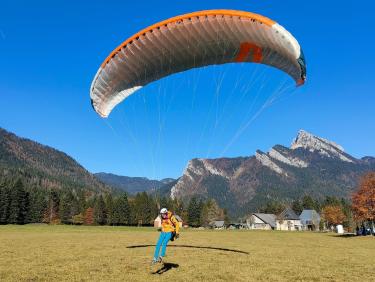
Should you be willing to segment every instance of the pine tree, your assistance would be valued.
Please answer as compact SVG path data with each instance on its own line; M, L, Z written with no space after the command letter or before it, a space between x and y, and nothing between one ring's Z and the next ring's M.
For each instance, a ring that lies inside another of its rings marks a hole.
M171 201L172 202L172 206L171 208L173 212L174 210L174 213L179 215L182 216L183 216L184 212L184 209L183 202L179 200L176 198Z
M20 214L19 205L18 192L16 188L15 187L12 187L11 191L10 189L10 195L9 212L8 223L15 224L19 223L18 222L19 212Z
M30 191L30 202L28 216L28 221L32 223L39 223L43 221L43 216L46 211L47 207L47 199L46 201L47 196L45 192L42 190L35 187Z
M130 224L130 216L131 218L130 212L130 208L127 195L128 194L124 193L116 199L115 199L114 203L113 222L114 225L126 225Z
M107 224L110 225L114 225L114 205L113 198L111 193L108 193L105 198L105 202L107 214Z
M148 196L146 192L144 192L144 195L146 202L147 207L145 215L144 221L146 225L153 225L153 222L155 218L159 213L159 211L157 207L157 204L155 200L152 196ZM173 202L171 202L170 210L173 211L174 207L173 206Z
M102 225L106 224L107 220L106 210L105 207L105 203L102 195L100 195L97 199L97 200L94 207L94 220L96 224Z
M4 224L8 223L9 212L10 196L10 192L8 188L7 184L4 183L0 185L0 224Z
M224 219L225 225L228 225L230 222L230 217L229 217L227 209L223 209Z
M345 219L343 223L343 226L348 229L349 232L352 232L355 226L353 218L353 214L351 208L351 203L346 200L343 197L340 201L342 208L342 210L345 216Z
M300 215L301 214L303 210L303 206L300 200L298 199L297 199L293 201L292 204L292 208L294 212L298 215Z
M197 215L198 219L198 226L201 226L202 224L201 220L201 216L204 205L204 202L201 198L198 203Z
M268 201L265 206L260 209L261 212L266 213L278 215L279 214L285 209L285 204L280 201L276 200L271 200L273 201Z
M307 195L305 195L302 199L302 205L304 209L316 209L316 205L314 200L311 196Z
M340 200L333 196L326 196L325 200L324 201L323 206L330 206L328 205L335 206L339 206L341 204Z
M66 191L68 192L63 193L60 199L59 206L59 214L61 222L65 224L71 224L72 222L72 218L74 214L74 213L72 209L72 204L74 200L74 197L71 191Z
M163 208L167 208L168 210L172 210L172 207L170 198L165 197L161 197L163 198L160 198L159 207L158 207L159 209Z
M86 206L86 198L85 193L83 189L82 189L78 191L77 194L78 201L79 213L82 214L84 213L87 207Z
M194 226L192 227L197 227L201 225L200 218L201 220L201 213L203 205L200 201L199 203L196 197L192 197L189 203L188 210L188 221L189 225Z
M151 197L148 196L146 192L141 192L143 193L137 193L134 202L135 200L135 219L137 224L140 225L150 225L152 222L154 218L153 217L155 214L155 210L156 205Z
M71 219L73 219L73 216L77 215L81 213L83 209L81 207L81 203L77 192L75 191L77 190L73 190L72 195L71 212Z
M28 194L25 190L22 182L19 178L14 185L11 190L10 197L9 213L9 217L8 222L14 224L23 224L27 223L27 216L29 200L28 198Z

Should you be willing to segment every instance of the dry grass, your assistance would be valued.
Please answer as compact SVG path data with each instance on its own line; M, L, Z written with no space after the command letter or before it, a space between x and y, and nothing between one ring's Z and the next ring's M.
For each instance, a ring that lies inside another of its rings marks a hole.
M181 245L202 246L234 249L248 252L248 254L202 248L170 247L167 252L167 262L179 265L161 274L151 274L150 264L154 247L127 248L127 246L134 245L154 244L159 233L150 228L55 226L31 225L29 226L0 226L0 281L160 281L170 279L181 281L302 281L369 281L375 279L375 238L371 236L347 238L337 237L333 234L326 234L302 232L252 231L184 231L180 239L171 244Z

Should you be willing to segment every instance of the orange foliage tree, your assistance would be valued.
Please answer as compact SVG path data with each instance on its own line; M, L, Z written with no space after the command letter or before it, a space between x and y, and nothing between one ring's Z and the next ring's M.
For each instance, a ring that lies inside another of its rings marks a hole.
M352 207L354 215L356 220L360 221L364 221L366 220L371 221L375 221L375 172L371 172L366 174L361 178L359 186L356 191L352 196Z
M345 214L343 212L341 207L337 205L328 205L323 208L322 213L323 217L329 225L333 225L342 224L343 222L346 218Z
M94 212L93 208L90 207L86 209L84 219L84 224L87 225L92 225L94 222L94 218L93 214Z

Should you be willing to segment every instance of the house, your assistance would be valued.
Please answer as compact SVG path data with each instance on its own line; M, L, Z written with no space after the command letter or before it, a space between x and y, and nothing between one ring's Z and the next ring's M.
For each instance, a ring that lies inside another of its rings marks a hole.
M227 227L227 229L232 229L230 230L237 229L243 229L247 228L246 224L240 223L230 223Z
M160 215L156 217L154 221L154 227L157 228L161 228L161 219ZM183 225L183 221L180 216L176 215L174 215L174 216L178 222L180 229Z
M287 208L277 216L276 220L277 230L287 230L289 231L302 230L302 227L300 217L292 210L293 209Z
M221 220L215 220L217 221L213 221L209 223L209 226L214 229L225 229L225 222Z
M319 214L314 210L310 210L306 209L304 210L303 210L300 216L302 227L303 230L313 230L311 231L319 230L319 227L321 219Z
M246 221L247 227L250 229L267 230L271 230L276 229L276 216L273 214L257 213L253 213Z

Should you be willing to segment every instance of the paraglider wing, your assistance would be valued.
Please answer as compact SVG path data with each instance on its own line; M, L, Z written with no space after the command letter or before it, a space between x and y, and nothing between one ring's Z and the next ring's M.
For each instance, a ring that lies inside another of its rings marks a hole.
M242 62L250 62L259 63L275 67L290 75L301 86L306 80L306 65L300 45L290 33L277 23L263 16L247 12L231 10L210 10L191 13L175 17L151 26L130 37L114 50L104 61L97 72L92 83L90 93L92 105L96 112L103 117L107 117L115 106L139 89L149 83L174 73L209 65Z

